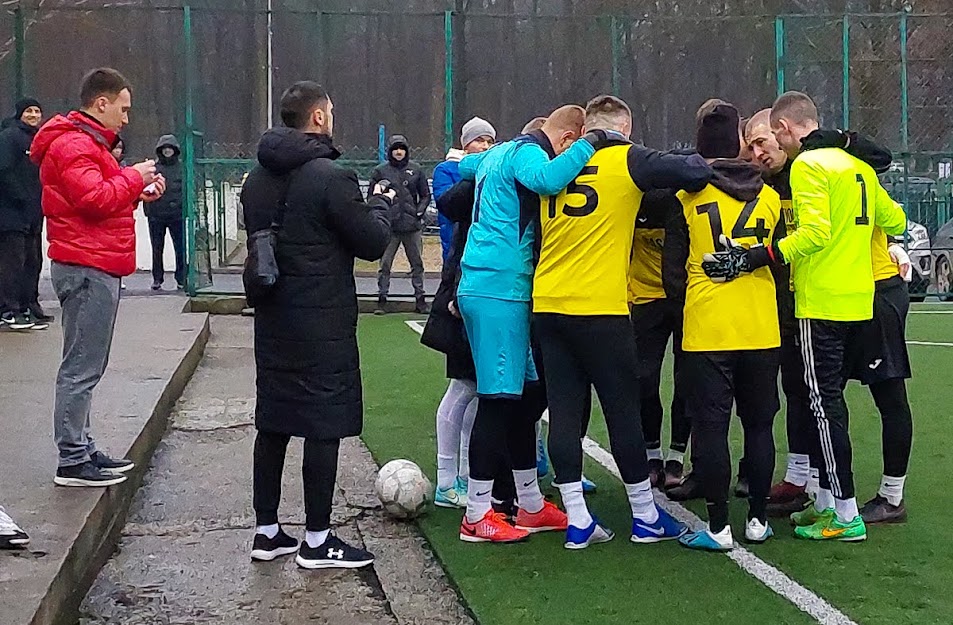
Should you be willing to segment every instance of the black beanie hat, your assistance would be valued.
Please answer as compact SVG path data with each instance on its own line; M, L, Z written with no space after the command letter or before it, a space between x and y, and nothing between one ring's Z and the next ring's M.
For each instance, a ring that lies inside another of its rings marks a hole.
M15 118L19 120L22 116L26 109L34 106L42 110L42 106L40 105L39 101L33 98L25 98L18 101L15 106Z
M702 157L711 159L720 158L738 158L741 146L739 132L740 117L737 109L729 104L718 104L710 112L701 118L698 124L696 146L698 152Z

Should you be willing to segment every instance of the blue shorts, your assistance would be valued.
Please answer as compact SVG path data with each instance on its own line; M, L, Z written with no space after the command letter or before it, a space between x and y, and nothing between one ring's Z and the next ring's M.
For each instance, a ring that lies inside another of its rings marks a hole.
M458 298L458 303L471 347L476 370L477 392L479 396L501 398L521 398L525 381L537 381L538 377L530 345L531 303L465 295Z

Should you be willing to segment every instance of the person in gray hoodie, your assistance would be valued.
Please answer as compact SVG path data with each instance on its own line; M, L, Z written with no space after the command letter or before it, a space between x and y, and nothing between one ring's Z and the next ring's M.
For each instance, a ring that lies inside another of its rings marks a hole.
M163 259L166 231L170 233L175 253L175 280L180 291L185 288L186 263L185 258L185 232L183 208L183 196L182 167L180 159L181 150L179 142L173 134L161 136L156 146L157 170L165 177L167 184L166 193L159 199L145 206L145 212L148 219L150 237L152 248L152 269L153 279L152 290L157 291L161 289L165 281Z
M426 303L423 284L424 270L422 255L422 241L423 217L432 197L427 177L418 164L410 160L410 152L407 140L403 135L393 135L388 143L387 161L374 169L369 182L369 191L381 180L388 180L397 194L389 215L392 233L391 240L381 261L378 277L379 297L376 315L385 313L390 283L391 267L398 248L402 245L411 267L411 277L415 295L417 313L428 313L429 309Z

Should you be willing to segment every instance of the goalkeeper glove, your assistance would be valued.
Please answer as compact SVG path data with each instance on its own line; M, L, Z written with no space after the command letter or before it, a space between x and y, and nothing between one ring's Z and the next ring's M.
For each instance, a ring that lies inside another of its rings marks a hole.
M705 254L703 258L702 268L706 275L714 282L719 283L732 281L744 273L749 273L767 265L783 263L784 259L780 251L773 245L766 246L760 245L749 248L745 248L737 244L725 235L720 235L719 239L724 250Z

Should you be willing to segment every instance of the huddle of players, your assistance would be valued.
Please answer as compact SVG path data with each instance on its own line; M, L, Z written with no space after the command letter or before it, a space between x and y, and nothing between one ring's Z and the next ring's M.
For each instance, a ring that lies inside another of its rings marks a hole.
M745 464L750 506L744 536L759 543L772 536L766 512L774 467L773 418L779 408L777 377L784 345L800 345L803 394L814 420L801 410L798 424L818 441L803 443L820 476L815 504L793 516L799 537L859 541L867 536L854 499L843 379L857 339L873 316L874 278L870 260L884 234L901 235L907 225L902 210L882 190L872 167L845 151L850 134L817 132L817 111L807 96L789 92L768 113L772 133L789 154L794 215L782 216L782 196L763 181L761 168L741 159L738 111L730 105L713 101L698 113L697 153L661 153L630 142L631 112L625 103L612 96L598 96L586 107L557 108L542 128L460 161L461 177L476 182L473 220L464 249L456 301L472 350L480 399L471 439L467 508L459 535L467 542L514 542L540 531L566 531L566 548L577 549L613 539L614 533L590 514L582 493L582 438L588 417L590 389L594 388L606 417L611 450L624 482L633 517L631 541L645 543L678 538L688 548L727 550L734 545L727 516L730 469L727 433L733 403L745 428ZM678 402L684 401L667 480L674 487L690 427L693 432L693 475L708 503L709 528L693 533L655 504L650 486L661 478L659 372L669 333L676 334ZM530 345L531 325L540 350L550 414L549 452L566 514L542 498L535 472L535 429L523 396L538 379ZM514 525L491 508L490 497L500 466L512 467L518 507ZM789 290L788 265L793 266L798 334L781 332ZM662 264L684 274L684 305L664 288ZM884 352L872 370L889 360Z

